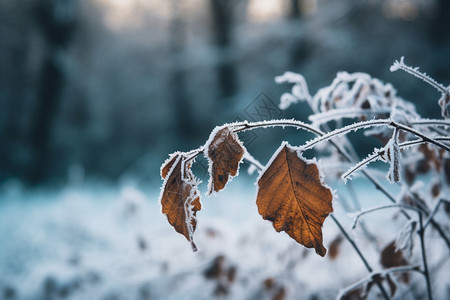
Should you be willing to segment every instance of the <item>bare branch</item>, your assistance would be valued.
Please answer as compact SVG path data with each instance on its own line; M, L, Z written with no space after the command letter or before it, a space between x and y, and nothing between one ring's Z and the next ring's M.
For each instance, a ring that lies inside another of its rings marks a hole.
M352 228L353 229L355 228L358 222L359 218L366 214L385 209L394 208L407 209L412 210L417 212L422 213L422 210L418 209L418 208L406 205L398 204L392 204L390 205L385 205L361 211L362 212L357 213L354 217L355 218L353 223Z

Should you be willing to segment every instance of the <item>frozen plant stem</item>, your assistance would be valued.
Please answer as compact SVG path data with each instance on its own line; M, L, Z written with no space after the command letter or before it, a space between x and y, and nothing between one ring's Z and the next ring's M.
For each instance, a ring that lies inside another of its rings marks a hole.
M259 128L274 127L297 127L313 133L322 138L328 135L319 129L303 122L294 120L270 120L272 121L252 122L243 122L232 124L236 128L232 131L236 132L236 133ZM395 197L388 192L378 181L375 177L370 174L367 170L361 170L361 172L367 179L373 183L375 187L387 197L392 203L396 203ZM331 143L346 160L353 163L352 157L328 136L327 140ZM367 122L379 121L376 126L388 125L392 123L397 123L387 120L372 120L353 124L359 127L357 128L370 126ZM446 236L441 227L432 219L431 223L446 243L448 248L450 249L450 241ZM411 219L408 213L401 209L401 212L407 220ZM418 136L421 137L421 141L424 141L424 137ZM318 139L315 139L311 141L312 143ZM434 144L438 142L433 139ZM203 147L197 149L202 151ZM346 132L353 130L353 129L350 130L346 130ZM448 148L445 144L444 147Z
M425 277L427 289L428 297L429 300L433 300L432 293L430 279L427 262L424 238L424 229L422 217L422 213L420 212L418 213L419 217L419 235L420 239L422 256L423 264L423 269L424 267L423 273Z
M322 135L306 143L305 145L301 146L299 150L304 151L313 148L317 144L321 142L329 140L334 137L346 134L352 131L355 131L359 129L378 126L388 126L408 132L415 135L425 141L433 144L450 152L450 147L435 140L431 138L412 128L391 120L389 119L376 119L374 120L364 121L356 123L340 128L336 129L332 131Z
M342 233L357 253L361 259L369 273L372 273L373 271L372 267L371 267L366 259L356 244L343 227L333 214L330 214L330 216L335 223L339 228ZM390 299L389 295L380 282L375 282L378 287L383 295L385 299Z
M422 80L435 88L439 91L444 94L448 93L447 88L441 84L437 82L432 78L425 73L419 71L419 68L417 67L414 68L405 64L404 61L404 56L402 56L399 62L396 60L390 68L390 72L394 72L400 69Z
M388 151L386 147L384 147L379 150L375 152L359 162L343 174L341 177L343 180L347 180L350 176L351 175L363 167L368 165L369 164L374 161L377 161L380 157L382 155ZM418 140L409 141L402 143L399 144L400 149L405 149L403 148L411 147L418 144L424 144L428 142L422 139L416 139ZM434 140L439 141L450 141L450 137L446 136L442 137L438 137L434 138Z

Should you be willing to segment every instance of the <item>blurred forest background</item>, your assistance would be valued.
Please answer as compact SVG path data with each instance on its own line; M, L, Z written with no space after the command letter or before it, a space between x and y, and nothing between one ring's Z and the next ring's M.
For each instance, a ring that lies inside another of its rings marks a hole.
M401 96L418 104L418 112L427 117L439 116L436 92L410 76L389 73L389 67L395 59L405 56L410 64L419 66L438 81L448 85L450 81L450 0L192 0L156 1L152 0L0 0L0 182L20 181L28 185L49 184L64 184L69 181L91 178L115 182L126 177L140 178L159 186L159 167L168 154L176 150L188 150L204 143L214 126L240 119L246 119L245 109L263 92L264 97L276 104L281 94L290 87L276 85L272 79L288 70L305 75L312 92L330 83L338 71L362 71L394 84ZM295 117L306 121L307 112L292 110L281 117ZM269 135L264 143L278 145L281 137ZM271 117L263 112L258 117Z
M340 289L366 277L367 273L349 243L342 242L338 227L327 221L323 226L325 247L341 249L339 258L316 256L262 220L254 201L256 188L246 180L236 180L217 196L206 198L195 236L199 251L194 254L183 236L176 233L167 221L157 200L161 184L159 169L169 153L194 149L204 144L214 126L238 120L256 121L273 118L295 118L306 122L310 112L302 104L281 112L277 107L280 96L292 87L274 83L274 77L289 71L304 74L312 93L330 84L338 71L364 72L394 85L400 96L415 103L422 117L440 118L439 95L432 87L408 74L388 71L393 62L403 56L409 65L418 66L447 87L450 82L450 0L0 0L0 299L100 299L104 300L209 299L213 296L239 299L333 299ZM297 146L309 137L292 128L253 131L240 135L250 153L265 164L283 139ZM430 236L430 262L436 299L448 299L450 271L447 250L436 236ZM406 221L384 211L369 220L380 239L375 246L389 244ZM398 283L397 298L425 298L424 281L420 274L412 274L410 285ZM354 189L364 197L363 208L388 201L369 184L357 180ZM363 231L352 230L375 270L381 269L378 250L366 241ZM347 228L352 221L344 204L351 193L340 193L334 204L335 213ZM195 175L207 182L207 161L200 156L193 167ZM354 144L372 149L365 141ZM242 171L240 177L251 176Z

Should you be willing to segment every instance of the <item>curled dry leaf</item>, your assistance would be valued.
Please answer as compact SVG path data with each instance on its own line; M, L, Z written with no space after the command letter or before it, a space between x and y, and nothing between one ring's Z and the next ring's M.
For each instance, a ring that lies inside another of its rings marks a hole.
M271 221L277 232L284 231L294 240L308 248L315 248L317 254L323 256L327 253L322 240L322 226L325 219L333 210L332 205L332 192L321 180L317 164L302 157L287 143L283 143L273 157L258 181L259 188L257 198L258 211L265 219Z
M233 132L228 126L221 129L213 132L207 147L207 152L206 154L210 161L210 170L209 193L210 194L214 191L218 192L223 189L231 176L237 176L239 165L243 157L245 150L242 144L239 140L237 134Z
M169 222L177 232L185 236L187 240L191 243L192 248L195 252L198 249L193 241L193 233L196 227L196 214L201 208L199 193L196 187L198 183L190 169L190 165L185 162L181 154L177 154L170 158L161 168L161 175L165 180L162 189L160 200L162 208L162 213L166 215Z
M167 175L171 169L175 161L180 157L181 153L180 152L176 152L171 154L170 154L168 159L162 164L160 172L162 178L165 179Z

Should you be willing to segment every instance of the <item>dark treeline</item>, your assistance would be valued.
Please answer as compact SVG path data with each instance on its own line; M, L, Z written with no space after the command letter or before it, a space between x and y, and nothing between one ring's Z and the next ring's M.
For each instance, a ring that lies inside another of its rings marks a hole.
M279 0L276 7L265 8L266 1L232 0L167 1L163 12L157 12L139 3L127 8L115 8L107 1L51 0L14 1L0 0L0 182L15 178L32 185L51 182L64 183L72 170L82 170L90 176L116 180L126 175L157 178L159 165L167 153L175 149L187 150L199 145L215 125L236 119L259 92L264 90L276 103L283 88L274 86L273 77L287 70L303 73L312 85L312 91L330 82L338 70L363 71L398 84L405 97L434 99L433 91L412 91L416 81L392 76L388 71L393 60L405 55L411 64L416 64L445 84L450 82L449 39L450 1L440 0L425 8L417 1L411 1L414 14L402 15L402 11L389 13L390 1L322 1ZM127 17L111 16L112 8L118 13L132 9ZM425 107L425 115L438 114L438 108Z

